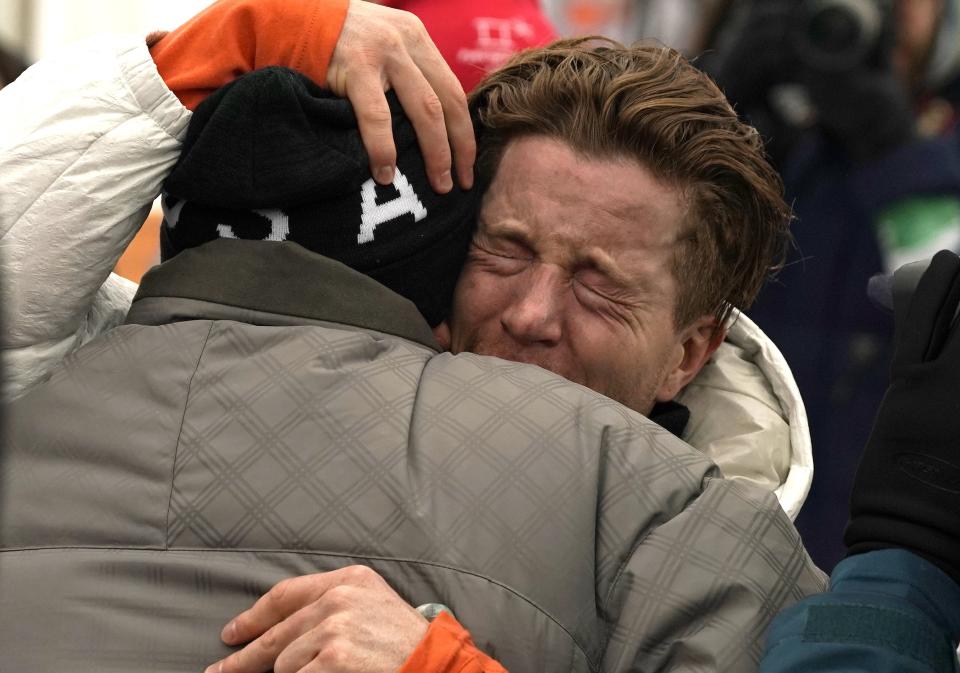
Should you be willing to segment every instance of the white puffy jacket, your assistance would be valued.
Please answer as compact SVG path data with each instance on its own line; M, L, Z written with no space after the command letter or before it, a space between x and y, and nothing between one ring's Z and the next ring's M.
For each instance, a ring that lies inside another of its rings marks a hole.
M144 220L178 154L191 114L162 81L141 36L101 36L38 62L0 94L0 297L4 329L0 343L4 357L2 399L14 399L46 375L66 354L123 320L137 286L110 272ZM794 519L807 495L812 477L812 455L805 411L790 370L779 351L752 321L740 314L712 360L678 399L692 410L684 439L710 456L728 478L745 480L774 490L786 512Z

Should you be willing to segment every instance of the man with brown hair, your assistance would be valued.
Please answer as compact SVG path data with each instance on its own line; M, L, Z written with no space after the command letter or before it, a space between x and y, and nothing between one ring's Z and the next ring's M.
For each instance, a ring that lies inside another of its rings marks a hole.
M486 191L469 262L462 274L449 327L452 352L479 352L540 365L648 415L656 402L670 402L693 379L720 343L733 310L747 308L785 249L790 215L777 174L764 159L760 139L752 128L741 124L718 88L674 51L654 46L625 47L574 39L524 53L485 80L470 99L479 121L478 173Z
M571 43L525 53L476 93L483 200L477 232L436 345L414 310L395 316L386 307L390 289L354 277L356 293L378 299L359 310L339 294L322 303L325 264L286 240L284 254L310 273L234 279L227 273L199 275L198 297L182 290L190 275L163 264L134 301L127 323L75 351L52 376L16 402L17 425L6 465L0 567L0 648L0 667L39 672L68 660L75 671L160 667L189 670L214 660L212 671L405 671L497 669L493 656L512 671L754 670L766 626L776 611L824 587L772 490L725 477L706 455L680 440L688 415L673 400L718 349L731 308L745 308L778 251L788 217L754 132L740 124L715 87L669 49ZM117 132L76 139L59 124L73 100L59 91L39 126L77 141L80 157L34 160L36 144L15 135L38 124L39 109L11 115L10 141L0 164L17 200L1 214L9 249L43 230L42 211L82 193L107 211L139 208L158 183L157 165L177 157L185 133L184 90L170 83L191 64L188 48L176 68L139 42L123 52L122 66L105 76L91 66L113 66L109 44L98 44L90 64L81 51L40 66L17 84L24 101L48 92L50 74L69 70L89 106L88 124L106 107ZM388 202L356 194L366 216L408 196L411 185L394 183L400 195ZM247 243L217 239L194 247L190 260ZM272 584L266 596L223 628L221 645L210 632ZM128 231L105 227L96 244L120 248ZM410 605L446 604L431 623ZM221 238L239 237L240 225L218 223ZM19 310L39 300L25 291L13 297ZM201 20L170 36L184 45ZM146 121L154 135L139 144L136 126ZM200 147L243 146L244 137ZM243 16L256 16L263 3L249 2ZM175 203L166 228L180 227ZM191 65L209 59L205 43ZM145 365L140 358L161 358L163 367ZM249 301L282 297L275 307ZM745 439L740 453L763 448ZM401 317L412 330L390 330ZM389 216L362 226L385 228ZM251 642L231 656L225 646Z

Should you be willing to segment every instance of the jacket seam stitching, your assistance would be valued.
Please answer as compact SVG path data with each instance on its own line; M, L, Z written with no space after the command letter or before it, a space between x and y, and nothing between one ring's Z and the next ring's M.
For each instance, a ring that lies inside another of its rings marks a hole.
M445 564L435 562L394 558L384 558L380 560L391 560L406 563L414 563L443 568L477 577L501 587L530 605L563 630L583 656L591 671L600 671L599 661L594 661L578 638L565 627L558 619L532 599L521 593L485 575ZM417 416L423 384L426 377L426 371L434 358L430 358L425 362L420 374L411 410L410 422L408 426L407 443L408 450L413 440L413 419Z
M237 548L221 549L205 547L171 547L167 543L163 546L69 545L32 546L0 549L0 554L7 553L38 551L83 551L141 551L164 552L209 552L235 554L246 553L289 554L300 556L321 556L372 561L378 561L434 567L477 578L499 587L509 594L528 604L563 631L577 649L581 652L591 671L600 671L599 665L589 655L577 637L567 629L565 625L535 601L517 590L497 580L475 571L429 560L362 554L352 554L341 552L259 548Z
M638 538L631 548L629 553L620 564L603 601L600 607L606 612L606 607L610 602L624 574L629 563L639 548L646 540L650 535L662 526L658 525L644 531L642 536ZM694 498L691 499L674 515L677 516L685 512L698 500L702 497L706 488L706 482L714 477L704 476L701 481L701 488ZM608 628L603 643L602 650L605 651L611 639ZM673 520L674 516L663 523L665 523Z
M215 322L211 321L210 326L201 346L195 367L188 382L180 424L178 429L170 475L170 484L167 508L164 527L164 538L163 549L169 549L170 541L170 515L172 507L172 500L177 462L179 455L179 450L185 418L192 390L193 381L199 369L200 363L214 326Z
M312 33L321 9L320 3L317 3L307 23L306 28L301 35L293 52L294 56L295 69L303 71L302 65L305 58L309 41L309 37Z
M660 528L662 524L644 531L644 533L632 546L630 552L621 563L616 573L602 605L606 605L610 600L623 575L630 560L634 555L639 547L652 533ZM703 496L708 482L717 478L705 474L701 481L701 488L694 498L690 499L683 508L678 511L674 517L667 519L664 523L671 521L677 516L687 511L691 506Z
M157 116L155 112L162 104L162 95L157 97L153 104L144 105L147 101L141 99L131 82L131 77L137 77L136 73L132 72L133 68L142 67L149 62L146 61L130 65L125 61L119 65L121 73L120 79L123 86L142 114L146 115L157 128L168 137L181 144L181 139L170 130ZM162 85L169 93L173 93L159 75L159 71L155 70L157 78L161 81ZM152 62L152 55L149 55L149 48L144 44L148 53L148 57Z

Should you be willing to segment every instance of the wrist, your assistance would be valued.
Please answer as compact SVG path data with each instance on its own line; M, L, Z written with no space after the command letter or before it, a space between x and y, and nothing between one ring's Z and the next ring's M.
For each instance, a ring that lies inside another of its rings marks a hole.
M468 631L448 612L441 612L431 622L424 637L410 656L397 673L485 673L507 673L498 663L479 650L473 643Z
M918 553L900 548L878 548L850 554L834 568L831 578L831 591L882 596L909 604L933 620L938 628L950 633L954 639L960 638L960 584L939 566Z

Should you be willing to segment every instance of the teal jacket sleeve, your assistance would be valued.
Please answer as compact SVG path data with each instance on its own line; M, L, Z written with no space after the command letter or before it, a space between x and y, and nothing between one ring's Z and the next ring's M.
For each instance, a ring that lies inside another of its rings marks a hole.
M771 625L760 669L761 673L955 673L959 670L956 651L960 627L960 586L931 563L905 550L893 549L871 552L847 558L835 567L828 592L809 597L780 613Z

